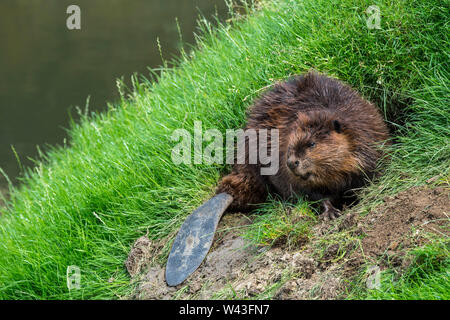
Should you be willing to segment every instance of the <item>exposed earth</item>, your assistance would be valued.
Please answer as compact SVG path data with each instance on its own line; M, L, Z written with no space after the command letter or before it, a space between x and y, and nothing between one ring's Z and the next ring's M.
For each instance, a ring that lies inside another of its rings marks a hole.
M137 289L128 299L189 299L242 298L303 299L345 299L348 283L356 279L367 281L368 287L376 274L388 267L401 271L406 269L410 263L408 250L426 244L431 233L446 237L450 235L449 227L450 187L417 187L404 191L393 197L386 197L383 203L364 216L350 209L342 216L333 222L319 222L313 228L313 236L306 242L301 242L294 248L281 243L271 246L257 246L242 237L242 226L252 222L252 215L232 214L225 215L219 225L212 248L201 266L183 283L176 287L168 287L164 280L164 266L155 262L163 247L161 242L150 241L146 236L139 238L134 245L125 264Z

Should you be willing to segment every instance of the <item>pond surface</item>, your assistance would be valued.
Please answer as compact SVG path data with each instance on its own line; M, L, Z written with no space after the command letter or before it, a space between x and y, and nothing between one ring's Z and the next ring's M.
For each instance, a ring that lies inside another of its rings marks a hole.
M66 135L65 128L69 127L69 114L76 116L75 105L84 109L87 97L90 96L89 110L105 110L107 101L112 102L118 98L116 79L123 76L127 84L133 72L148 76L148 67L158 67L162 62L157 43L159 37L164 59L169 60L177 54L180 46L180 35L177 28L176 17L180 26L183 43L195 43L193 34L197 29L196 21L200 13L211 21L216 12L223 20L227 11L224 0L87 0L81 1L49 0L0 0L0 166L16 184L20 168L11 146L13 146L23 166L31 166L32 162L28 159L37 157L37 146L61 144ZM81 30L67 30L66 21L69 16L66 11L70 4L77 4L81 10ZM6 180L0 175L0 189L5 188Z

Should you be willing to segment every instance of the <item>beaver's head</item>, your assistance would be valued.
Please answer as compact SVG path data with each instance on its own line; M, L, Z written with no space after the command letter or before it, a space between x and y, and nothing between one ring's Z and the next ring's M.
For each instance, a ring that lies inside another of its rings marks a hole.
M326 111L312 111L314 112L299 113L292 130L287 139L286 165L293 176L299 183L312 186L331 185L334 183L338 183L349 174L358 170L358 161L354 154L354 145L352 137L344 122L339 119L336 115Z

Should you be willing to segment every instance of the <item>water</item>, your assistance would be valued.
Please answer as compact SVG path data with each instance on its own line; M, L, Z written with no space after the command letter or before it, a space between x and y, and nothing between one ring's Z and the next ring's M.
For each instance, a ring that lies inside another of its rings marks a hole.
M200 13L211 20L212 15L217 12L220 17L225 17L227 12L224 0L89 0L81 1L49 0L0 0L0 166L16 184L20 168L11 146L13 146L23 166L33 166L29 159L37 156L37 146L61 144L66 135L65 128L69 127L69 113L76 115L75 106L85 107L87 96L90 96L89 110L105 110L107 101L117 100L116 78L129 79L134 72L149 75L147 68L160 66L162 62L157 43L159 37L164 59L171 59L179 51L180 37L175 18L177 17L181 30L183 42L194 43L193 33L196 29L196 21ZM66 26L67 6L77 4L81 10L81 30L68 30ZM6 180L0 176L0 189L5 188Z

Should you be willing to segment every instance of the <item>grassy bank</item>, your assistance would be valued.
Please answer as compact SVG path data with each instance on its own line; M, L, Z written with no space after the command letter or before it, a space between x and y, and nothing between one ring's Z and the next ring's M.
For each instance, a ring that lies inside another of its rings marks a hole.
M123 263L134 240L147 232L150 238L172 237L187 214L213 193L217 180L228 168L221 165L172 165L171 150L175 143L169 139L174 129L185 128L192 132L194 120L202 120L203 129L216 128L222 131L242 126L245 119L245 110L256 96L273 82L313 68L346 81L370 100L377 103L395 130L398 142L388 173L373 191L374 199L424 181L438 174L448 178L450 165L449 136L449 74L448 7L442 1L396 0L375 2L381 9L381 29L367 29L365 11L374 1L304 0L300 1L281 0L261 3L244 18L237 16L228 24L213 28L204 20L201 25L203 35L190 53L183 51L175 68L164 68L156 82L140 78L134 80L134 87L105 113L84 115L79 124L73 124L68 144L45 152L35 168L26 172L19 188L11 188L10 199L0 218L0 298L16 299L119 298L127 295L132 289ZM74 264L81 269L81 289L69 291L66 286L66 267Z

